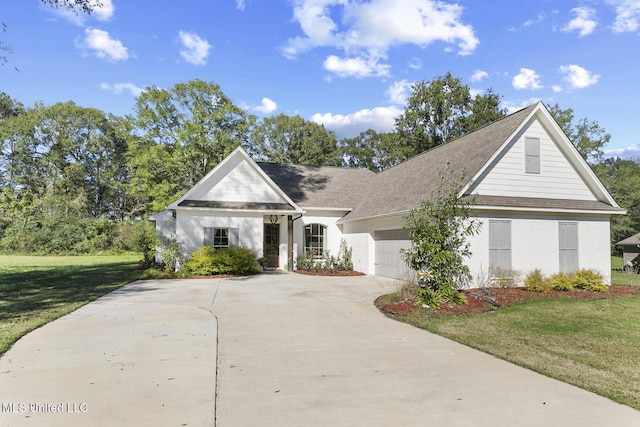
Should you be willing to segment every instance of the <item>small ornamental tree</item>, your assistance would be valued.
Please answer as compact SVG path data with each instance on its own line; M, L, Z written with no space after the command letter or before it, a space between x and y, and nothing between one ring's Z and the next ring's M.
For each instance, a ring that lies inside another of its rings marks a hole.
M470 202L458 197L462 184L448 170L441 174L439 187L432 197L423 199L421 207L413 210L405 217L405 229L408 230L411 242L411 248L403 251L403 255L409 267L417 271L427 268L432 278L429 286L422 287L419 291L418 304L425 305L436 308L443 302L465 303L464 296L458 292L471 278L469 269L464 262L471 254L467 238L477 233L479 226L478 222L470 217Z

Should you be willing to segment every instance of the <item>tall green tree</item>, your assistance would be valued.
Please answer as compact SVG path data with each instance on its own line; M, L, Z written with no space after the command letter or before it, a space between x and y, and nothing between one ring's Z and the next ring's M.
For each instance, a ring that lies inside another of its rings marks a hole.
M396 133L380 133L370 129L352 138L346 138L340 141L340 146L342 150L344 166L369 169L375 172L384 170L399 162L396 151L398 137Z
M471 96L469 87L463 84L461 79L453 77L449 72L443 76L439 76L428 82L423 80L414 84L404 111L396 120L396 130L399 136L398 158L405 159L444 143L462 136L503 116L506 112L499 108L500 97L490 90L483 95Z
M611 236L613 242L618 242L636 233L640 232L640 164L636 161L617 158L604 158L602 161L593 167L595 173L617 203L623 208L627 210L627 215L615 215L611 217ZM614 250L619 249L614 247Z
M19 199L26 197L39 198L47 194L66 195L70 197L83 199L89 216L98 217L102 216L117 217L120 201L115 200L119 194L115 189L126 179L125 141L116 135L114 124L115 118L95 109L79 107L72 102L66 102L47 107L42 104L37 104L22 114L6 119L2 130L3 154L5 169L5 184L13 193L13 197Z
M561 109L557 103L548 108L551 114L565 133L575 146L582 157L592 165L597 164L603 161L604 152L604 148L609 142L612 136L600 127L597 121L590 120L586 118L582 118L576 123L574 123L574 109Z
M250 154L257 160L278 163L290 163L306 165L341 165L340 155L335 134L319 124L306 120L298 115L294 116L280 114L278 115L264 118L253 130L251 134L251 145L249 149Z
M136 101L135 132L139 137L129 141L129 164L132 187L137 186L135 191L152 195L153 199L148 200L152 209L161 208L191 187L237 147L248 145L250 130L256 118L234 105L216 83L199 80L193 80L185 83L180 83L169 89L147 87ZM154 213L145 207L139 211L145 214Z

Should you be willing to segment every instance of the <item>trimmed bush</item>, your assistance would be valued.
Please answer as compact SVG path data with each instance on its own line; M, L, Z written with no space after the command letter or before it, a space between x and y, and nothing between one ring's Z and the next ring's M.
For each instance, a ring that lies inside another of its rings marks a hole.
M557 273L552 276L549 280L551 288L558 291L570 291L574 289L573 280L573 275L565 273Z
M551 289L551 285L550 281L544 278L539 269L537 269L527 275L524 281L525 289L532 292L547 292Z
M601 274L595 271L586 269L578 270L574 273L574 278L573 283L576 288L585 290L593 292L607 292L608 288Z
M221 248L215 249L209 246L204 246L193 252L189 258L183 265L183 270L185 275L206 276L221 274L235 274L240 275L253 274L258 273L260 269L256 260L257 256L256 252L246 248L237 246L231 246L227 248Z

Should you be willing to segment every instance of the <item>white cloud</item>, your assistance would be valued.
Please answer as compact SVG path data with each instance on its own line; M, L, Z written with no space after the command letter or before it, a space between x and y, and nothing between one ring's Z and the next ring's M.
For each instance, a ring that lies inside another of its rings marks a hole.
M128 49L123 45L121 41L111 38L108 32L97 29L85 29L85 38L83 43L79 43L78 46L82 48L86 48L94 51L95 55L102 59L106 59L114 62L128 59L129 57Z
M543 88L539 81L540 77L534 70L525 68L521 68L520 73L513 78L512 83L513 87L517 89L538 89Z
M91 17L103 22L107 22L113 17L115 10L112 0L89 0L87 3L92 9L91 15L87 15L80 7L73 4L69 7L62 6L53 9L55 14L79 26L83 26L88 18Z
M236 5L237 9L244 11L245 9L245 1L243 0L236 0Z
M525 27L531 26L542 22L545 18L545 14L544 13L540 13L535 17L537 18L530 19L524 22L523 25Z
M612 28L614 32L634 32L640 30L640 0L609 0L608 3L615 7L616 17Z
M91 3L94 8L91 16L93 16L97 19L101 21L108 21L112 18L114 14L115 8L111 0L91 0L90 4Z
M419 58L413 58L408 64L409 68L416 70L418 70L422 68L422 60Z
M576 30L578 31L578 36L581 37L591 34L595 29L597 25L597 21L595 19L596 12L593 8L585 7L578 7L571 10L577 16L573 19L562 28L562 32L570 32Z
M600 77L600 75L594 74L584 68L577 65L565 65L567 66L562 66L558 69L563 75L563 79L567 82L574 88L581 89L596 84Z
M405 105L408 98L412 92L412 83L405 79L400 81L394 82L388 89L386 93L388 97L389 101L396 105Z
M392 105L388 107L378 107L371 109L363 109L352 114L344 115L328 113L315 113L310 120L323 125L328 129L334 131L339 138L354 137L360 133L368 129L372 129L381 132L388 132L392 131L395 125L395 119L404 111Z
M501 102L501 108L506 109L508 115L510 114L536 103L540 101L540 98L533 97L526 100L521 101L517 102L511 101L505 101Z
M180 40L183 47L180 51L180 55L189 63L195 65L205 65L210 50L212 46L209 44L207 40L203 39L197 34L183 31L179 31Z
M558 93L563 92L563 87L559 85L553 85L552 88L553 92Z
M394 0L349 1L345 0L294 0L294 20L300 24L303 35L288 40L282 51L285 57L292 58L318 47L333 47L344 51L348 58L359 58L363 64L375 64L374 70L367 75L387 75L379 70L388 70L389 66L380 63L391 47L406 44L418 45L423 48L438 41L457 46L459 55L467 55L473 53L479 43L472 26L462 23L461 18L463 10L461 6L433 0L405 0L401 2ZM346 73L342 70L348 65L336 62L337 56L331 55L331 60L336 66L336 70L344 76L363 76L363 73ZM342 13L339 20L333 19Z
M476 69L471 77L471 82L478 82L484 79L489 77L489 75L486 71L477 69L477 71Z
M114 93L115 94L120 94L126 90L130 92L134 97L138 97L143 91L143 88L141 88L132 83L116 83L112 84L104 82L100 84L100 88Z
M259 106L255 106L251 108L253 110L262 113L266 114L274 112L277 108L277 104L272 100L266 97L261 100L261 104Z
M389 65L379 63L379 58L370 58L366 59L358 57L342 59L334 55L330 55L324 62L324 68L328 71L333 73L340 77L354 77L359 78L375 76L385 76L389 74Z
M640 145L635 144L625 148L614 149L610 149L604 150L604 157L619 157L625 159L640 159Z

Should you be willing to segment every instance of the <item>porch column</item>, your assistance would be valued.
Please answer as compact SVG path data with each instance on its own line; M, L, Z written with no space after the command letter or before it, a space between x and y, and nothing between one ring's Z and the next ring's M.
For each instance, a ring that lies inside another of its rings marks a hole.
M288 225L287 235L288 241L287 239L288 261L288 271L294 271L294 258L293 249L294 245L293 232L293 219L292 215L287 216Z

